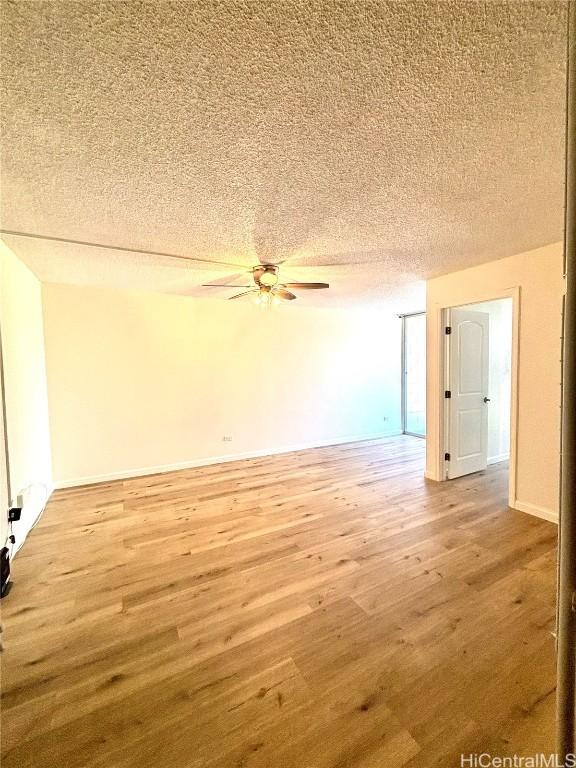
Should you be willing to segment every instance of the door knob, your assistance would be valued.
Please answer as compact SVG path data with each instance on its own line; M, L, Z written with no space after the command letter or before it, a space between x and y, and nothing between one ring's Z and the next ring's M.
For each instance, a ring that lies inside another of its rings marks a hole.
M484 397L483 399L484 403L486 403L490 402L490 398L488 397Z

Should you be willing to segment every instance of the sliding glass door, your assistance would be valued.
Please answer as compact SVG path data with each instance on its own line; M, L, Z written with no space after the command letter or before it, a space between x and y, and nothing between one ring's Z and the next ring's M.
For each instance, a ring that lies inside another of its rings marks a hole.
M404 433L421 437L425 437L426 431L426 317L424 313L403 316L402 353L403 362L402 371L402 420Z

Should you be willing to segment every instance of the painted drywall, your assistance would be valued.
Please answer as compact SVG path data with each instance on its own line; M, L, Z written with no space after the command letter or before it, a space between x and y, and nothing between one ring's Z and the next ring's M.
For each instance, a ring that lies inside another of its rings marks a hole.
M440 481L441 389L441 309L448 306L458 306L498 298L517 289L519 294L518 414L516 432L517 460L514 506L519 509L557 520L560 470L561 334L562 300L564 288L562 273L562 245L558 243L430 280L427 285L428 388L427 409L427 477Z
M0 335L0 547L4 546L8 536L8 522L6 512L9 508L8 464L7 464L6 441L6 435L4 413L5 408L3 378L2 365L2 357L1 332Z
M510 440L511 359L512 351L512 299L502 299L468 305L463 308L473 311L483 312L489 314L489 392L490 402L488 406L488 464L495 463L509 459Z
M400 319L380 311L324 310L297 307L296 302L264 310L248 301L229 302L120 290L50 284L43 285L49 399L55 484L68 485L259 454L400 432Z
M24 503L21 521L14 524L17 550L43 508L52 489L52 475L43 322L41 284L31 271L11 253L7 247L0 243L0 329L2 337L2 356L4 379L9 474L12 503L16 503L18 494L22 494Z

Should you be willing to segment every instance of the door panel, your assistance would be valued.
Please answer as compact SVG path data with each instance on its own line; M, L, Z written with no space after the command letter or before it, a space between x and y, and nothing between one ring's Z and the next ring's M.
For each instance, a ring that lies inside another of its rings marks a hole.
M460 442L458 454L460 458L467 458L478 455L482 450L482 442L481 438L482 426L482 412L477 409L471 410L462 410L457 413L457 417L459 421L457 433L460 437Z
M448 338L448 361L450 398L448 402L449 423L448 436L450 459L448 463L448 477L453 478L483 470L487 465L488 403L483 399L488 396L489 352L489 314L459 309L450 309L448 322L452 330Z
M483 328L477 321L466 321L459 324L457 333L458 345L458 360L459 374L457 378L458 395L480 394L483 390L482 369L476 362L482 360Z

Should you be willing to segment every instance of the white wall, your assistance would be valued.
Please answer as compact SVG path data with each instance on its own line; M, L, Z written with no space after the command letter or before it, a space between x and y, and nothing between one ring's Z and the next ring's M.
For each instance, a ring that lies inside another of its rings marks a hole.
M0 548L4 547L8 534L8 522L6 512L9 508L9 502L8 473L6 447L6 437L4 415L5 404L4 403L4 392L3 381L2 360L1 353L2 349L0 332Z
M0 243L0 329L2 341L10 486L14 505L18 494L24 494L22 520L14 524L17 549L41 511L52 489L51 459L43 325L41 285L29 269L17 259L7 247Z
M562 302L564 289L562 262L562 244L559 243L436 278L427 282L427 362L428 378L427 419L427 478L442 480L442 426L441 422L442 358L441 312L445 307L469 304L500 297L505 293L516 290L519 294L518 418L516 432L517 465L513 504L516 508L551 519L557 519L559 502Z
M489 392L490 402L488 408L488 462L493 463L508 459L510 447L510 409L511 387L512 325L512 299L502 299L493 301L467 305L465 309L487 313L489 317Z
M292 304L265 310L248 302L229 302L150 293L48 284L43 286L48 383L55 483L60 486L173 468L235 456L245 456L400 432L400 319L379 311L308 309ZM223 442L223 436L232 436L232 442Z

